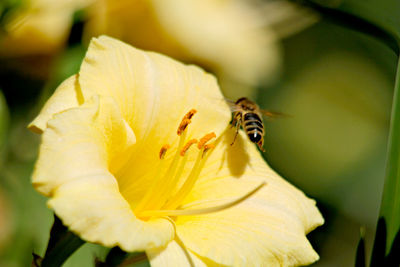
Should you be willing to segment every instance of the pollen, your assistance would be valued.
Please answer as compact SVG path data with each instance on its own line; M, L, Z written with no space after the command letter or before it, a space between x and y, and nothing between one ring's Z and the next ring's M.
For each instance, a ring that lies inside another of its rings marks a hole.
M217 135L213 132L212 132L210 133L209 133L202 137L198 143L197 147L200 149L203 148L206 143L213 138L217 137L215 136Z
M193 116L196 112L197 114L197 110L196 109L192 109L185 115L185 119L186 118L190 120Z
M180 136L185 131L187 127L191 122L191 120L194 115L197 111L195 109L191 109L183 118L178 128L177 133Z
M162 147L160 150L159 155L160 160L161 159L163 159L167 151L170 147L171 146L167 144L163 146Z
M192 145L198 142L198 140L196 139L193 139L189 140L181 150L180 153L181 156L184 156L186 152L191 146Z

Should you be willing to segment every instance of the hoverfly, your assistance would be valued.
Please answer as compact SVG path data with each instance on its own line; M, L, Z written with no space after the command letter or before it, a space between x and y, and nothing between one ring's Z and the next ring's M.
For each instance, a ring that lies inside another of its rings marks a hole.
M256 143L261 151L265 152L263 147L264 139L264 125L262 119L262 115L270 117L275 117L286 116L282 113L274 112L260 109L258 105L254 102L250 100L245 97L241 97L235 102L227 100L230 105L233 113L232 126L236 128L236 133L233 142L230 144L233 145L235 141L239 131L240 127L242 127L246 133L251 142Z

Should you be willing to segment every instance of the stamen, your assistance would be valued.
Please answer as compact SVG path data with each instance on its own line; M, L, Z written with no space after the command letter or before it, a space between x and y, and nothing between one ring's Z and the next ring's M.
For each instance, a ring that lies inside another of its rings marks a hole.
M159 185L161 177L161 172L165 167L165 162L164 157L167 151L170 147L170 145L166 144L161 148L159 153L159 157L161 161L158 166L152 183L151 186L139 203L135 208L135 212L141 211L142 210L146 208L146 205L148 205L152 198L154 193L157 189Z
M175 208L180 205L180 204L188 194L189 194L198 178L198 177L205 162L206 161L201 159L203 159L203 151L201 150L198 154L196 161L194 164L193 168L188 177L179 190L163 207L165 209L171 209Z
M183 119L181 122L181 123L178 128L177 133L179 136L185 131L187 127L191 122L191 120L187 119Z
M191 119L196 112L197 114L197 110L193 109L192 109L184 116L188 119Z
M209 144L205 145L203 150L202 157L204 157L207 151L209 151L211 149L215 148L215 144Z
M184 156L186 152L191 146L192 145L198 142L198 140L196 139L192 139L188 141L185 145L180 152L180 155L183 156Z
M144 211L139 215L144 217L159 216L180 216L201 215L224 210L239 204L253 195L258 191L264 186L267 184L263 181L262 183L252 190L241 197L225 204L219 205L212 207L196 209L192 209L170 210L150 210Z
M148 217L146 211L153 210L155 211L163 209L168 210L173 210L180 206L183 201L191 191L193 187L198 179L206 160L205 156L207 152L214 148L218 140L212 144L207 144L211 139L216 137L214 132L209 133L202 137L199 142L197 139L191 139L185 143L186 136L188 134L186 130L197 110L192 109L184 116L178 128L177 133L179 137L178 147L172 159L168 160L169 164L164 173L165 167L160 168L166 164L164 158L170 146L165 144L160 150L159 157L161 161L158 167L153 183L135 208L134 213L141 217ZM183 181L181 177L184 171L186 163L188 159L188 151L194 143L198 143L198 155L190 173ZM181 181L182 183L181 187L177 189Z
M165 145L160 149L159 156L160 159L163 159L167 151L170 147L171 146L167 144Z
M177 133L179 136L184 132L187 127L191 122L191 120L194 115L197 111L194 109L192 109L184 116L178 128Z
M210 132L212 133L209 133L202 137L198 143L197 147L200 149L203 148L203 147L207 142L213 138L217 137L216 136L214 132Z

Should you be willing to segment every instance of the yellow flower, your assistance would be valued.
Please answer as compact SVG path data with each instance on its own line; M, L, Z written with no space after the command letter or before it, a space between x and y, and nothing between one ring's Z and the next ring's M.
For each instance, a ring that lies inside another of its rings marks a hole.
M95 0L63 0L59 1L49 0L25 0L21 6L6 19L5 28L5 32L0 37L0 55L10 57L10 56L41 55L46 55L54 53L64 46L69 34L70 29L72 25L73 15L76 10L86 7Z
M254 145L242 132L231 147L235 131L229 127L231 115L214 77L194 66L188 66L156 53L143 52L108 36L92 39L79 73L62 83L29 128L42 134L42 143L33 176L33 185L41 193L50 198L48 204L69 228L85 240L111 247L118 246L127 251L146 251L152 266L188 266L191 262L197 266L218 264L234 266L289 266L309 264L317 260L318 256L309 243L305 235L324 222L314 202L277 175L264 161Z
M64 46L71 27L73 12L84 7L88 14L85 18L85 39L104 34L120 39L142 49L157 51L186 62L200 64L217 75L228 97L234 99L244 95L251 96L254 89L260 82L272 82L278 77L281 61L281 52L278 42L280 33L286 35L305 27L315 20L304 14L304 10L283 1L274 1L263 3L233 0L106 0L26 0L27 4L12 16L6 25L6 35L0 38L0 54L7 55L52 54Z

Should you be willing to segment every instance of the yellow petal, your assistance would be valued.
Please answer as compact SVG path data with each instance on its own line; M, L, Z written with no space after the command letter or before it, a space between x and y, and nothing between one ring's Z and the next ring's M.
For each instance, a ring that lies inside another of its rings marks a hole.
M107 246L113 246L118 245L128 251L135 251L164 245L174 237L174 227L168 220L162 219L151 220L146 223L136 219L129 205L119 192L118 184L109 167L114 161L123 162L128 155L129 149L135 142L135 137L133 132L122 118L120 111L114 100L110 98L95 96L82 105L57 114L48 122L48 126L44 131L38 159L33 176L33 185L40 192L51 197L48 204L70 229L75 232L87 241L100 243Z
M136 135L138 145L134 147L128 164L116 174L123 194L131 203L141 197L154 176L155 167L159 164L158 154L161 147L166 144L171 144L172 148L169 152L173 154L177 147L178 138L176 132L183 116L191 109L196 109L197 113L189 126L187 138L198 138L212 131L218 135L226 126L231 118L230 110L223 97L213 76L194 66L187 66L160 54L142 51L129 46L122 42L106 36L93 39L81 67L79 80L84 98L87 99L96 94L113 97L120 107L122 115Z
M201 260L201 259L194 254L182 247L178 242L174 240L169 243L166 247L156 248L158 249L150 249L145 251L149 259L151 267L170 267L181 266L179 267L189 266L204 267L208 265Z
M255 199L247 200L233 208L209 215L197 216L179 217L177 221L177 234L188 248L197 254L223 265L232 266L268 266L291 266L306 265L318 260L318 256L307 240L301 220L282 211L276 203L264 206L268 203L259 201L255 195ZM267 194L269 190L261 193Z
M46 103L39 114L27 127L32 131L38 133L42 133L45 129L47 127L47 123L53 116L55 114L70 108L76 107L81 104L82 104L83 100L78 82L77 75L74 75L67 79L58 87L54 93Z
M109 165L116 159L120 159L121 155L126 156L126 150L135 143L135 137L133 131L127 127L114 100L109 98L94 96L92 99L81 106L69 109L63 112L57 114L48 122L48 126L44 131L38 159L33 176L33 183L37 190L46 195L52 195L54 190L59 186L74 179L78 179L99 170L108 170Z
M96 94L114 97L117 102L125 119L134 130L139 140L143 139L155 125L166 124L168 128L159 129L157 135L162 136L166 134L174 135L183 115L193 108L202 114L202 118L196 118L190 128L198 135L204 135L208 131L203 128L206 124L218 134L222 131L231 117L230 111L218 87L215 77L192 65L188 66L160 54L139 50L115 39L105 36L93 38L81 67L79 80L85 100Z
M178 41L195 60L210 65L219 74L225 75L238 82L255 86L262 76L274 74L280 57L275 35L267 29L259 26L264 14L258 12L254 7L242 1L223 1L207 0L197 1L175 0L170 1L152 0L152 5L158 18L166 32Z
M251 197L240 204L222 211L205 215L193 216L182 216L177 218L176 223L177 234L188 249L217 263L230 266L292 266L309 264L317 260L318 256L309 243L306 237L307 233L323 223L323 219L315 205L315 201L309 199L299 190L285 181L269 168L253 144L249 142L245 134L241 133L233 146L229 146L233 139L234 130L228 130L210 156L194 189L185 201L183 208L188 209L203 208L227 202L244 194L257 186L260 181L265 181L266 185ZM219 159L224 158L222 163Z
M120 194L115 178L110 173L104 172L97 172L66 183L58 187L53 196L48 202L48 206L54 210L57 215L69 229L77 234L83 239L90 242L99 243L107 247L119 246L126 251L142 251L146 249L158 247L165 245L174 238L174 227L172 223L166 219L160 218L144 222L140 220L136 219L129 205Z

